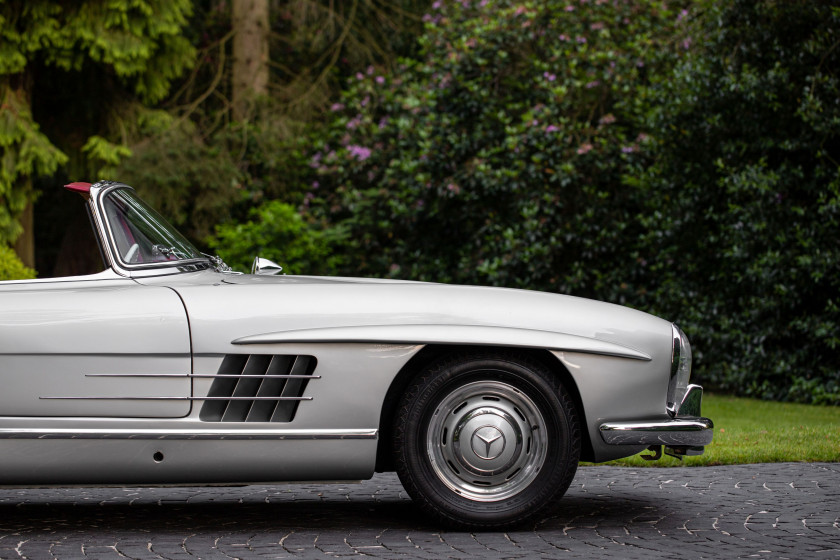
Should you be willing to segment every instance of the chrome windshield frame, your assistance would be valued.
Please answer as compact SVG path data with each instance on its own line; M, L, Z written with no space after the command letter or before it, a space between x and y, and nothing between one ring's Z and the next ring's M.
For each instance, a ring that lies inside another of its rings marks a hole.
M93 215L96 232L101 241L101 246L104 250L107 263L116 273L126 277L174 274L183 272L203 270L212 270L213 266L209 259L205 256L175 261L163 261L151 263L130 264L122 261L112 231L112 225L109 220L103 204L106 196L113 191L123 189L136 193L134 188L123 183L108 181L101 181L91 186L89 204Z

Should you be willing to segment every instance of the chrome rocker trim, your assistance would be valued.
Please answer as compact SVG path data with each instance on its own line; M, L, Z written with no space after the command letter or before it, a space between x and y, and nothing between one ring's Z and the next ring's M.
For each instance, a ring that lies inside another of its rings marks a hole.
M599 430L605 443L613 445L664 445L668 447L677 447L700 448L712 442L714 425L712 420L700 416L701 410L702 387L698 385L690 385L678 410L685 414L664 420L620 422L608 422L601 424ZM702 450L694 449L692 454Z

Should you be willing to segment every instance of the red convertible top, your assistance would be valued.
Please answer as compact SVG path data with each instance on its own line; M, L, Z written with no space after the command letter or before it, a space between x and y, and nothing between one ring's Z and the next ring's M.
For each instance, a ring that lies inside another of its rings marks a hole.
M91 184L86 182L73 182L66 185L65 186L66 189L84 194L89 194L91 186Z

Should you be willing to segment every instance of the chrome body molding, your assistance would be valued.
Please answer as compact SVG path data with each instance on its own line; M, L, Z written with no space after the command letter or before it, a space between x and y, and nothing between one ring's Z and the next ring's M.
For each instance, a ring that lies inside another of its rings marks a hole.
M157 400L168 401L211 401L215 400L224 401L308 401L313 400L313 397L284 397L280 396L274 397L249 396L245 397L229 396L184 397L182 396L40 396L39 399L46 400L102 400L111 401L115 400L136 401L153 401Z
M672 418L677 416L680 412L681 404L689 389L688 385L691 371L692 354L690 344L685 334L676 324L672 324L672 346L671 369L668 386L666 409L668 413Z
M85 377L104 377L159 378L197 378L201 379L228 378L238 379L245 378L268 379L321 379L320 375L273 374L256 375L244 374L179 374L157 373L97 373L93 374L85 374Z
M664 445L670 447L685 447L700 448L712 442L714 425L711 419L701 417L702 388L698 385L689 385L678 410L687 414L671 418L652 420L601 423L599 428L600 434L604 442L610 445Z
M119 439L142 440L317 440L377 440L379 431L375 429L338 429L334 430L318 429L208 429L179 428L156 429L126 428L54 428L50 429L22 428L0 428L0 440L5 439Z

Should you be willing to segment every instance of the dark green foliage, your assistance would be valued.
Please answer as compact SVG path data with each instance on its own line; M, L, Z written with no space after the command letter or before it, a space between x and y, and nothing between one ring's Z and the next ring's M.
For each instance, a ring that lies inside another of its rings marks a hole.
M700 16L693 36L697 50L664 79L650 126L657 131L657 162L647 173L644 184L651 204L643 222L648 231L641 243L656 286L649 295L650 307L680 321L701 351L696 367L707 384L728 391L767 398L840 403L840 169L840 9L832 2L800 2L741 1L709 6Z
M12 249L8 247L0 245L0 281L28 279L35 278L36 274L35 271L25 266L20 260Z
M134 184L143 196L162 210L190 237L200 242L212 234L212 224L247 221L251 207L275 198L298 207L304 202L307 168L301 153L306 125L321 121L326 108L339 89L344 77L372 64L388 68L400 53L412 52L421 19L415 13L427 0L355 0L344 2L329 0L282 0L270 3L270 96L254 100L245 114L233 118L231 98L232 32L231 3L214 0L195 0L191 26L186 32L198 52L192 73L179 84L168 104L172 109L170 122L153 115L149 126L140 126L128 143L134 155L106 168L108 177Z
M232 202L242 198L241 175L227 150L203 141L189 121L178 125L153 131L146 140L134 146L132 157L125 159L110 174L122 181L135 187L140 195L189 237L200 242L213 233L213 227L222 220L229 218Z
M325 139L314 149L310 163L316 174L309 198L321 215L348 228L346 273L510 286L564 292L632 305L681 322L696 348L696 379L712 388L762 397L840 403L840 361L837 357L840 242L838 223L838 165L840 121L838 9L827 2L770 2L702 3L687 11L658 2L437 2L428 15L420 62L407 61L396 75L360 74L351 80Z
M194 50L180 32L191 9L190 0L92 0L65 2L46 0L9 0L0 3L0 187L0 242L12 242L23 231L17 219L25 207L37 197L31 183L34 177L54 175L59 169L75 179L95 179L101 165L112 165L130 153L124 142L133 125L136 107L161 101L167 94L172 80L193 62Z

